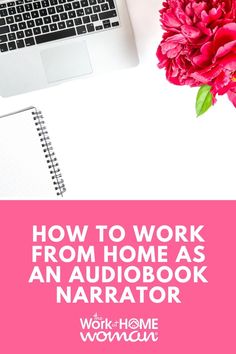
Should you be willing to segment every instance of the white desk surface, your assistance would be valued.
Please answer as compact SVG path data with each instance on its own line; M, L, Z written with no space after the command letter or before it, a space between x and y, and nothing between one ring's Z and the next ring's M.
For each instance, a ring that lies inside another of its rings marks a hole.
M73 81L45 90L10 98L0 98L1 113L32 105L39 107L44 113L49 132L60 164L67 187L66 199L159 199L236 199L236 111L226 97L220 97L216 106L199 119L195 115L195 99L197 90L186 87L175 87L165 80L164 72L156 68L155 51L161 36L161 30L158 18L158 12L162 1L154 0L128 0L140 58L140 65L134 69L117 72L89 79Z

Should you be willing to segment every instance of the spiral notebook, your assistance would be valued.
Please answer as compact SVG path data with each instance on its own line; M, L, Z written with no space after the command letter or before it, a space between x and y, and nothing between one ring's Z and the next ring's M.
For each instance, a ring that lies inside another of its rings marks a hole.
M63 196L66 189L59 166L45 123L42 112L34 107L30 107L23 110L0 116L0 199L53 199L57 196Z

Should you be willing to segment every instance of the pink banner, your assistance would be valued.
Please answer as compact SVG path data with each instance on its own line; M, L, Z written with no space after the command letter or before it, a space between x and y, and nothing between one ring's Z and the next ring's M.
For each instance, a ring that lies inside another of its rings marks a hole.
M74 354L136 353L165 354L169 353L194 354L204 353L231 354L236 353L234 320L236 315L235 288L236 202L165 202L161 201L71 202L0 202L1 219L0 223L1 245L0 250L1 274L0 331L1 335L0 352L6 354L22 353L27 354L69 353Z

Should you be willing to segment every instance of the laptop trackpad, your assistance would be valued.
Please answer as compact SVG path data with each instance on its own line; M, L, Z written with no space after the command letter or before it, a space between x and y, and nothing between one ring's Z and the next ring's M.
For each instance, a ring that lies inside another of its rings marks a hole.
M77 42L65 44L53 48L49 48L41 51L41 56L43 64L46 74L48 82L49 83L70 79L91 73L93 72L88 51L85 40L84 42Z

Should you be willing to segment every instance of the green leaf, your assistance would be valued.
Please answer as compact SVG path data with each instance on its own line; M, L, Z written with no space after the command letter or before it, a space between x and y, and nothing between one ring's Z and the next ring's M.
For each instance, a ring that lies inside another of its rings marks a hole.
M201 86L198 92L196 100L196 111L197 117L198 117L206 112L213 104L213 97L211 91L210 93L211 87L212 86L206 85L202 85L204 86Z

